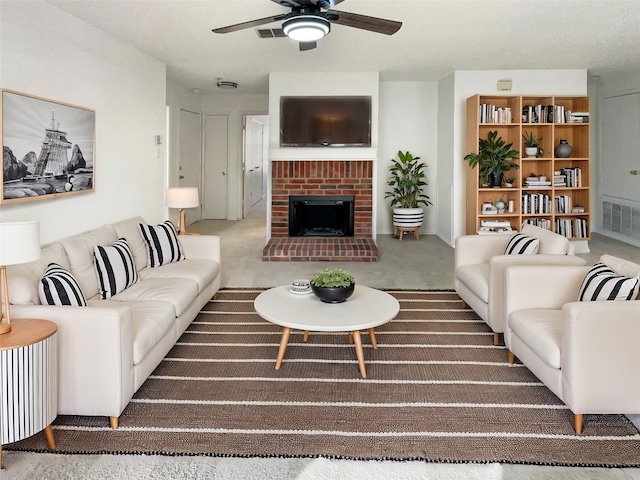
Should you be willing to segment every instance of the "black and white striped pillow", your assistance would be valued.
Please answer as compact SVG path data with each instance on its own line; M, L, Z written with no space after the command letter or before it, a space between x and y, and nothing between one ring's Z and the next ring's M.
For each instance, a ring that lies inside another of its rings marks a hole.
M174 225L168 220L161 224L154 226L143 224L139 224L140 231L147 246L147 266L152 268L178 261L184 260L185 258L181 251Z
M107 299L121 292L138 281L138 277L132 253L127 243L125 238L121 238L109 246L94 246L94 263L98 279L100 292L102 299Z
M42 305L52 305L87 306L86 298L77 281L69 271L63 267L55 263L50 262L39 284L39 294Z
M640 287L640 278L636 277L626 277L617 275L611 268L602 263L596 263L590 270L585 277L580 288L578 296L578 301L617 301L632 300L637 297Z
M539 247L539 239L531 237L521 233L517 233L510 238L506 246L504 253L506 255L530 255L537 254Z

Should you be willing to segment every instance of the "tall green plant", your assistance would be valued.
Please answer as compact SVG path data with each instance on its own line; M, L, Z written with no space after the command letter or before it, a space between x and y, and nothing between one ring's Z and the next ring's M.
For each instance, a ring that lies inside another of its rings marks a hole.
M403 208L416 208L422 205L426 206L433 205L430 201L429 196L423 193L422 188L427 185L424 169L428 166L424 163L419 161L420 157L415 157L409 152L398 151L398 159L392 159L392 164L389 170L391 175L388 185L393 188L385 193L385 198L391 198L390 207L397 206Z

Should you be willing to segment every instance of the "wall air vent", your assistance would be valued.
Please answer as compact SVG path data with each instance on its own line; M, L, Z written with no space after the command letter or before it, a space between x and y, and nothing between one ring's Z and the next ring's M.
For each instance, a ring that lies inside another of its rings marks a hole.
M630 238L637 241L640 241L640 208L606 201L603 201L603 227L604 229Z
M256 31L259 37L262 38L281 38L286 37L286 36L281 28L275 28L273 29L257 29Z

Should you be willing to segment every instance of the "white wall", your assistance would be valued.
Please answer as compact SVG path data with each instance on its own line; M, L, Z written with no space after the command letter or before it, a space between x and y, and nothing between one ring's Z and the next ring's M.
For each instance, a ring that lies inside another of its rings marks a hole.
M96 110L96 135L94 180L95 192L73 196L0 206L0 220L5 221L36 220L40 222L41 240L44 244L112 222L139 215L151 223L163 219L164 169L164 150L155 146L154 135L165 135L165 65L149 56L41 0L25 2L0 2L0 83L2 87L62 102L90 108ZM48 119L42 119L45 127Z
M434 234L436 230L437 203L436 184L438 176L438 144L437 125L438 117L437 94L437 82L384 81L380 83L378 152L377 173L377 186L375 200L377 204L377 233L390 234L394 232L392 224L392 213L388 200L383 197L388 188L389 170L391 159L396 158L398 150L409 151L415 156L420 156L422 161L428 165L426 170L428 186L424 191L435 205L425 208L425 222L421 229L422 233Z
M454 176L455 172L453 166L455 137L456 133L454 128L455 118L453 106L455 102L455 74L451 74L438 82L438 121L437 125L438 141L438 159L437 196L436 200L437 218L436 234L447 243L451 244L454 237L453 231L454 199Z
M203 95L201 103L203 114L227 114L229 119L229 127L228 142L229 148L228 191L227 219L234 220L243 218L243 176L242 167L243 143L242 116L248 114L268 114L268 94L233 94L225 94Z
M516 95L587 95L587 70L518 70L496 71L455 71L454 76L454 94L453 103L449 105L444 104L447 92L440 96L439 112L450 108L453 112L453 123L450 127L453 131L453 150L443 158L439 158L440 166L450 163L453 175L449 180L446 173L440 178L438 188L443 190L448 187L453 189L451 228L442 228L439 223L438 235L452 246L457 236L464 234L465 216L465 168L463 159L465 155L465 131L466 99L475 94L494 94L498 93ZM511 92L497 92L497 81L501 79L511 79L513 83ZM450 132L439 130L439 138L446 138L451 136ZM452 182L447 186L444 181ZM440 123L439 127L448 127Z

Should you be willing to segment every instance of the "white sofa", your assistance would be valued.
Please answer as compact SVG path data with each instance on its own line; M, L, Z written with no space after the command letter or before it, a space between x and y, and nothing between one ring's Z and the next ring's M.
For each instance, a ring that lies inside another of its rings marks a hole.
M640 299L628 301L577 301L581 283L592 267L586 266L510 266L505 272L505 313L507 325L504 335L506 345L509 350L509 363L513 362L515 356L541 381L570 408L574 415L574 425L577 433L582 433L583 414L640 414ZM618 274L627 277L640 276L640 265L604 254L600 260Z
M465 304L471 307L491 328L494 333L494 344L498 346L500 334L504 332L503 299L503 275L505 267L520 264L557 265L584 265L587 261L574 255L574 246L568 239L551 231L531 225L524 225L521 233L539 240L538 253L533 255L504 255L505 248L512 235L506 234L468 235L458 237L455 242L455 265L454 280L455 290Z
M187 259L153 268L147 268L147 248L139 229L139 223L146 223L138 217L101 227L93 231L63 240L43 248L41 259L30 263L8 267L9 298L13 306L11 310L13 318L37 318L50 320L58 324L58 414L110 416L112 428L118 428L118 418L135 393L173 346L204 305L211 299L220 287L220 237L209 235L184 235L178 237L181 250ZM122 236L126 239L134 258L139 281L105 301L99 296L99 285L93 258L94 246L111 244ZM38 290L40 279L51 261L68 269L76 279L87 299L88 307L41 305Z

